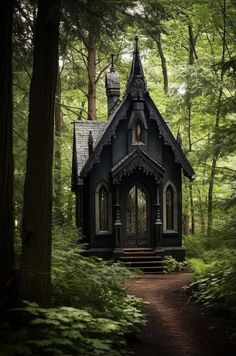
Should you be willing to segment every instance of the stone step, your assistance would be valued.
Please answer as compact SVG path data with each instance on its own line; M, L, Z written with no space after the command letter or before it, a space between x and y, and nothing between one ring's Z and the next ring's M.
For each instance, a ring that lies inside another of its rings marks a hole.
M138 251L136 252L143 251L153 251L153 250L152 248L138 247L133 247L128 248L124 248L123 251L125 252L129 252Z
M154 255L155 257L155 252L153 250L147 251L140 250L138 251L123 251L123 255L129 255L127 256L135 255L139 256L140 255Z
M124 261L122 260L126 266L135 266L139 267L144 266L152 266L163 267L163 261L146 261L148 260L142 261Z
M151 256L145 255L147 256L140 255L136 256L138 255L129 255L125 256L121 256L120 259L121 260L125 262L126 261L155 261L157 262L162 261L162 257L161 256L149 255Z
M135 269L143 271L143 273L162 274L164 270L163 257L160 255L156 255L156 253L153 249L149 248L141 247L137 247L139 248L124 248L123 253L120 257L120 261L124 263L124 265L128 267L128 268Z

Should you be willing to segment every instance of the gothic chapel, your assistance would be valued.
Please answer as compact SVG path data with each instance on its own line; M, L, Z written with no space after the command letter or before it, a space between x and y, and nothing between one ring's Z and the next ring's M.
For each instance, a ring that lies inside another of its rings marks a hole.
M94 255L106 258L122 258L125 251L148 251L161 256L170 255L180 261L184 259L185 255L182 245L182 171L189 179L193 178L194 172L183 152L179 141L175 139L169 128L149 95L146 84L138 48L138 41L136 37L131 70L124 97L120 100L120 89L119 76L113 65L106 75L106 89L108 108L108 120L104 122L80 120L74 122L72 182L72 188L76 195L76 217L77 225L81 230L88 245L87 255Z

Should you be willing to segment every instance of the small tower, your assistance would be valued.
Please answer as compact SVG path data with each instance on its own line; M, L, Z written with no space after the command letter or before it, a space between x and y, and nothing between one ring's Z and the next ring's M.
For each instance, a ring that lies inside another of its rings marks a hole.
M107 97L108 115L108 119L109 119L112 112L119 100L120 94L120 82L119 75L114 66L114 56L112 53L111 57L112 61L110 71L106 73L105 79L106 93Z

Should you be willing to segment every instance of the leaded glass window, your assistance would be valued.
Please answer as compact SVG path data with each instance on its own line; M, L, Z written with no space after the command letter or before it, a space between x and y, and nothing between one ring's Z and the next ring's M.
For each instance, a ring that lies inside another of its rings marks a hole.
M166 190L166 226L167 230L173 230L174 228L174 194L173 189L171 185L169 185Z
M109 230L108 221L108 193L105 187L103 186L102 186L99 191L99 230L102 231L107 231Z

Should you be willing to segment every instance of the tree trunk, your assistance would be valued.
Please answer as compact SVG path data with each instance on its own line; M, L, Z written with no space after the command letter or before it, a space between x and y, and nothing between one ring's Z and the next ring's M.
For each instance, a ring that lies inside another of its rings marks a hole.
M0 307L4 307L9 300L10 289L13 285L14 257L14 241L13 232L14 228L13 209L13 177L14 173L13 166L13 142L12 95L12 29L13 7L13 0L8 0L1 3L0 20L0 260L1 264L0 273Z
M194 40L193 31L192 25L190 25L188 26L189 40L189 65L195 64L194 63L195 59L198 59L195 46L196 42L196 36Z
M96 38L94 34L90 31L89 33L88 46L88 63L87 67L88 73L88 119L91 120L95 120L96 118Z
M201 196L201 191L198 186L197 188L198 192L198 198L199 210L200 226L200 230L199 230L201 234L201 235L205 235L205 226L206 228L205 219L205 214L204 203Z
M190 202L191 218L191 234L195 234L195 215L193 199L193 186L191 181L190 180L189 188Z
M34 39L33 71L30 90L29 120L28 129L28 139L26 173L24 191L24 200L22 224L22 249L21 270L20 293L21 299L34 301L42 305L47 304L50 299L51 275L51 222L52 200L52 172L53 150L54 117L55 90L56 86L58 65L58 47L59 25L60 0L38 0L38 11Z
M192 150L191 130L192 112L191 91L191 81L187 86L186 101L188 116L188 152L189 154ZM197 58L195 48L195 42L193 38L193 34L192 27L191 25L188 26L189 40L189 64L191 67L194 63L195 58ZM193 201L193 184L191 181L189 184L189 196L190 208L191 220L190 218L191 224L191 234L195 234L195 213Z
M207 235L210 236L212 232L213 224L213 196L214 182L216 170L216 166L218 158L216 154L213 158L211 169L209 184L208 195L208 220L207 231Z
M191 223L191 234L194 234L195 232L195 213L193 201L193 184L191 180L189 183L189 197L190 205ZM192 150L191 129L192 111L192 105L190 95L189 93L188 96L187 104L188 110L188 144L189 142L188 152L189 154Z
M221 87L219 90L219 95L218 100L216 117L215 126L216 137L215 138L215 144L217 144L217 147L213 156L210 175L209 183L208 196L208 219L207 230L207 234L209 237L212 233L213 223L213 199L214 183L216 171L217 162L219 158L220 154L219 137L218 133L219 129L220 119L221 104L223 91ZM223 81L223 76L222 79Z
M158 33L156 37L155 36L155 41L157 46L159 55L161 60L161 64L163 76L164 90L164 92L167 96L168 92L168 74L166 62L166 58L165 58L162 46L161 33Z
M62 201L62 188L61 165L61 139L62 123L61 110L60 106L61 102L61 80L60 75L58 72L56 89L55 108L55 143L54 166L54 182L55 186L54 191L55 195L54 204L54 216L56 224L63 224Z
M224 74L223 65L225 61L226 41L226 0L224 0L223 3L222 13L223 17L223 23L222 46L222 55L221 62L222 64L220 76L221 81L221 85L219 89L219 93L217 105L215 125L215 142L216 148L213 154L210 177L209 181L208 200L208 215L207 234L209 237L212 233L213 225L213 199L214 183L216 171L217 164L218 158L219 160L221 150L219 142L219 132L221 113L221 108L223 92L222 84L224 79Z

